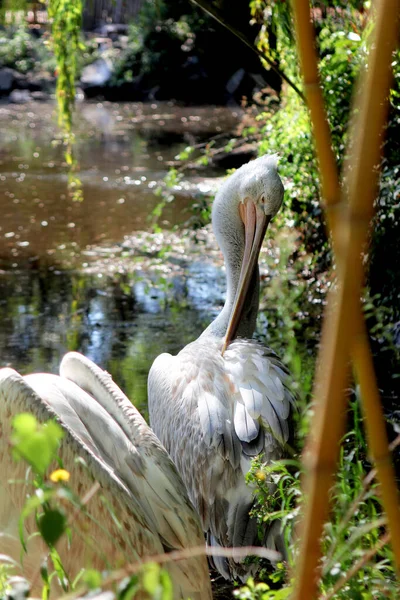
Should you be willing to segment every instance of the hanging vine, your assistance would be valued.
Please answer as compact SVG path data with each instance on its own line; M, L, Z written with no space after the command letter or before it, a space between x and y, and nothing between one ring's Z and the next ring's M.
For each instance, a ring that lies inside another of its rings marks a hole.
M51 23L52 38L51 42L57 64L57 78L56 95L58 111L58 122L63 134L63 142L65 146L65 159L69 169L68 178L68 185L70 193L74 200L83 201L82 183L77 174L78 164L73 153L73 146L75 139L72 127L73 121L73 113L76 91L75 83L77 74L77 59L79 51L85 50L81 38L81 30L83 5L82 0L49 0L48 7L48 12Z

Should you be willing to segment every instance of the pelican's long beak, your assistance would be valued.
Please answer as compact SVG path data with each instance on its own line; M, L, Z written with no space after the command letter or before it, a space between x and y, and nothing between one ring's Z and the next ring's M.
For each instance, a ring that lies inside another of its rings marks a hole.
M262 244L271 216L265 215L264 211L252 201L247 200L239 206L240 215L245 227L245 247L237 291L226 333L222 349L222 355L231 341L235 338L246 303L250 282L257 264Z

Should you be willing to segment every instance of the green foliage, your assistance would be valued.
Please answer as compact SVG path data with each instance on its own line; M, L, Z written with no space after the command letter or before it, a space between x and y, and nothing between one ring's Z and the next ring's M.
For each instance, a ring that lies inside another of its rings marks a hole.
M160 199L150 214L148 220L150 221L153 232L157 232L161 231L158 222L166 205L174 201L175 198L174 193L174 188L179 185L183 177L183 175L173 168L170 168L161 184L155 189L154 194Z
M144 31L141 22L137 23L131 23L129 26L127 47L118 57L115 61L110 84L114 86L119 86L127 82L131 83L140 72L141 66L141 59L144 48Z
M58 108L58 123L64 134L65 154L65 159L69 168L68 175L68 182L72 197L77 201L81 201L83 197L80 180L76 173L78 165L73 155L74 136L72 130L72 121L75 98L75 84L77 73L79 53L84 51L85 47L81 40L82 0L50 0L48 10L49 16L52 20L52 46L57 64L57 75L56 96Z
M116 62L111 84L117 86L137 80L146 87L158 86L169 78L175 78L175 72L187 59L187 52L192 48L195 38L195 30L201 27L204 20L203 14L197 10L191 11L186 3L181 1L176 2L172 5L161 1L149 0L143 4L136 23L130 23L128 45Z
M80 39L80 35L82 16L82 4L81 0L51 0L49 4L49 16L52 20L52 46L57 63L57 85L56 94L59 110L59 121L60 127L64 128L66 133L70 134L72 127L72 115L75 96L75 83L77 71L77 57L79 52L85 49Z
M98 590L107 583L111 572L100 572L94 569L82 569L74 581L70 581L69 575L66 571L56 547L60 539L66 535L71 539L71 534L68 521L71 516L67 509L73 509L72 517L76 518L76 511L86 509L68 486L69 472L59 468L48 475L49 469L54 462L60 462L57 453L63 433L59 425L52 421L40 425L34 416L28 413L23 413L14 417L11 441L13 455L18 460L25 460L29 468L23 482L15 481L14 485L23 484L28 493L21 511L19 525L21 546L24 552L28 551L25 539L24 525L27 519L33 517L38 532L31 532L32 536L40 535L48 548L48 556L41 565L40 572L42 580L42 598L48 598L52 579L56 576L65 592L77 592L79 596L89 590ZM143 592L151 600L173 600L173 587L167 571L155 563L147 563L137 569L138 573L124 577L118 584L116 595L117 600L134 600L138 595L143 599ZM12 577L16 564L10 557L0 555L0 597L14 589ZM74 551L72 539L70 552Z
M308 419L305 415L310 402L317 344L319 337L318 324L320 320L323 307L322 299L325 294L326 289L317 278L310 276L312 272L312 258L309 254L296 250L298 243L298 234L292 232L291 224L283 217L273 222L278 231L273 242L278 250L278 259L267 258L266 263L272 278L261 286L262 301L258 317L257 330L264 341L276 351L291 372L292 388L297 397L299 412L295 430L301 431L302 440L308 425Z
M81 579L87 586L90 590L92 590L100 587L102 582L102 577L100 572L94 569L87 569L82 576Z
M54 546L66 529L66 517L60 510L53 509L47 510L38 518L38 529L43 539L49 547Z
M144 568L141 577L141 587L146 592L155 600L173 600L173 590L170 578L169 577L165 570L161 569L159 565L155 563L148 563Z
M27 28L22 25L18 27L9 27L0 32L0 67L9 67L21 73L25 74L36 71L40 68L46 68L53 71L55 67L55 61L53 56L48 47L47 41L45 37L35 38L30 34Z
M271 283L267 290L267 307L262 309L261 322L266 321L265 335L274 348L286 349L285 358L299 384L300 414L298 418L296 448L301 449L308 428L310 409L305 409L309 400L314 366L312 356L308 362L299 349L297 331L307 331L307 320L303 315L311 309L303 299L308 293L306 271L316 277L328 267L330 258L320 205L318 173L314 154L312 134L306 109L289 88L284 93L279 112L267 111L259 118L263 139L259 146L260 154L275 152L281 155L280 172L285 180L287 209L279 222L281 226L291 221L302 236L293 256L302 263L293 278L299 289L300 294L293 293L287 272L294 269L290 254L285 249L285 238L277 238L284 255L278 266L283 289L281 294ZM328 593L365 553L376 546L382 533L381 509L376 485L371 486L361 502L357 503L365 473L369 466L364 433L361 428L361 420L358 400L352 402L349 414L350 430L343 441L336 485L332 497L334 509L330 521L325 527L323 543L323 578L320 591ZM392 105L387 135L386 156L377 207L376 228L372 247L370 283L374 282L374 298L365 303L370 331L380 350L390 347L392 360L390 368L385 352L384 380L397 375L399 366L394 365L398 350L393 354L393 320L398 319L398 270L390 256L399 256L394 234L398 220L398 206L399 118L396 103L399 78L397 56L393 63L396 83L391 93ZM369 31L365 30L363 16L349 9L316 23L318 48L321 56L320 73L338 166L342 165L354 83L367 49ZM258 507L254 510L260 524L268 523L275 518L281 518L289 554L289 564L296 560L296 549L289 544L293 537L293 526L299 509L300 489L300 467L295 461L281 461L266 467L256 461L249 476L249 482L257 487ZM391 550L385 547L335 594L335 599L396 598L400 594L394 571ZM290 18L276 24L278 54L288 72L296 73L290 41ZM277 598L280 591L257 589L252 585L242 589L243 598ZM382 252L393 267L390 273L382 269ZM277 2L254 2L260 7L271 6L272 19ZM305 264L302 250L314 252L311 263ZM271 496L268 486L272 481L277 487ZM386 302L379 293L385 289ZM279 330L285 342L279 343ZM388 285L378 285L383 279ZM288 583L283 589L290 591Z
M393 323L400 321L400 279L399 275L400 253L400 248L397 240L400 223L400 188L399 181L400 167L400 51L398 50L395 55L392 65L394 78L394 84L391 91L389 121L387 126L379 196L376 201L376 215L374 221L374 230L369 257L370 261L369 284L372 296L376 298L375 305L386 309L385 322L388 327L392 322L392 334L394 334ZM393 361L393 366L400 364L398 355Z
M337 19L329 18L321 29L318 37L321 59L319 63L320 76L323 86L325 105L327 109L334 147L338 164L341 165L344 157L344 150L347 139L346 135L350 112L351 100L355 82L366 55L366 44L363 40L363 31L360 19L354 18L344 22L337 21Z
M370 465L367 459L367 448L362 426L359 399L351 401L349 413L350 429L342 441L337 478L332 494L332 504L334 508L330 522L325 527L323 541L322 577L321 590L328 593L341 576L345 575L357 560L362 558L366 552L375 547L382 533L383 520L380 515L379 496L377 492L377 484L372 484L361 499L360 495L363 490L363 479ZM287 545L294 537L294 528L299 510L301 468L297 461L281 460L266 466L256 461L248 477L250 483L257 486L256 497L259 504L255 511L260 523L267 523L276 518L281 519ZM335 596L335 600L373 598L379 600L397 598L400 590L394 572L391 549L385 546L376 556L351 578ZM266 599L277 600L281 598L281 593L290 593L292 584L287 584L279 590L255 586L253 581L237 593L237 597L251 600ZM296 559L296 549L288 545L290 566ZM267 580L273 588L277 579L267 575ZM275 492L271 495L268 486L272 481L276 486Z
M61 428L56 423L51 421L44 425L40 425L32 415L28 413L23 413L16 416L13 422L13 435L11 441L13 448L13 455L19 459L23 457L38 475L43 476L48 468L58 448L63 435Z
M39 75L44 73L52 82L52 78L57 68L57 63L55 55L51 47L49 32L46 31L43 35L35 36L22 22L18 27L13 25L8 26L0 31L0 67L8 67L24 75L28 75L32 73ZM98 58L97 45L91 40L84 41L82 38L79 48L79 52L76 56L77 61L76 70L78 78L83 67L91 63Z
M325 269L330 260L319 194L319 176L315 157L312 131L307 109L299 97L288 88L284 93L280 110L275 112L267 111L259 117L262 137L259 149L260 154L276 152L281 156L280 171L286 182L286 208L294 217L294 225L301 231L306 249L313 253L318 268ZM318 44L321 57L320 66L320 73L338 164L342 163L350 110L350 103L355 79L359 71L365 48L362 28L363 22L357 12L348 10L344 18L339 13L316 22ZM298 68L294 45L293 25L286 6L283 20L281 3L273 2L271 15L277 37L277 53L287 72L298 78ZM270 3L258 1L253 3L253 13L259 11ZM259 43L262 48L266 42L261 34ZM264 37L269 35L266 29Z
M269 587L269 585L264 582L260 582L256 583L253 578L249 578L246 583L245 586L240 589L233 592L233 596L241 600L285 600L289 597L293 590L291 586L286 587L279 590L274 590Z

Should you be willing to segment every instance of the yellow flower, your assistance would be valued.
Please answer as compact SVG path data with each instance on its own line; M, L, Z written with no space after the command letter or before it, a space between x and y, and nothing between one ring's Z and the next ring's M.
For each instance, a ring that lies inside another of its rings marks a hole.
M255 473L255 475L256 479L260 482L265 482L266 478L266 474L263 471L259 470Z
M57 483L58 482L65 482L69 481L70 477L70 473L66 470L62 469L57 469L50 474L50 480Z

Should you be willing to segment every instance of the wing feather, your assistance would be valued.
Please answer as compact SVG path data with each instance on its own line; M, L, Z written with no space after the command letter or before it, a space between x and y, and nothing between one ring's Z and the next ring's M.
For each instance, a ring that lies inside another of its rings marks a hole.
M246 408L244 404L239 401L237 401L235 405L234 424L236 433L241 441L249 443L257 437L259 430L259 423L251 417Z
M260 418L264 428L271 431L274 437L283 446L289 438L289 422L290 410L294 403L294 398L286 386L287 378L287 371L272 351L264 348L256 342L239 339L230 345L225 354L226 366L235 386L240 391L241 408L235 408L235 425L239 438L247 442L249 437L251 423L250 419L256 420ZM243 406L245 411L243 415Z
M198 409L202 431L206 441L209 445L213 444L225 430L225 424L227 417L226 411L218 397L207 392L202 391L199 396L198 401Z
M239 390L245 405L247 411L252 418L257 419L260 415L262 411L263 397L262 393L259 391L258 386L254 385L253 381L249 382L247 381L239 384Z

